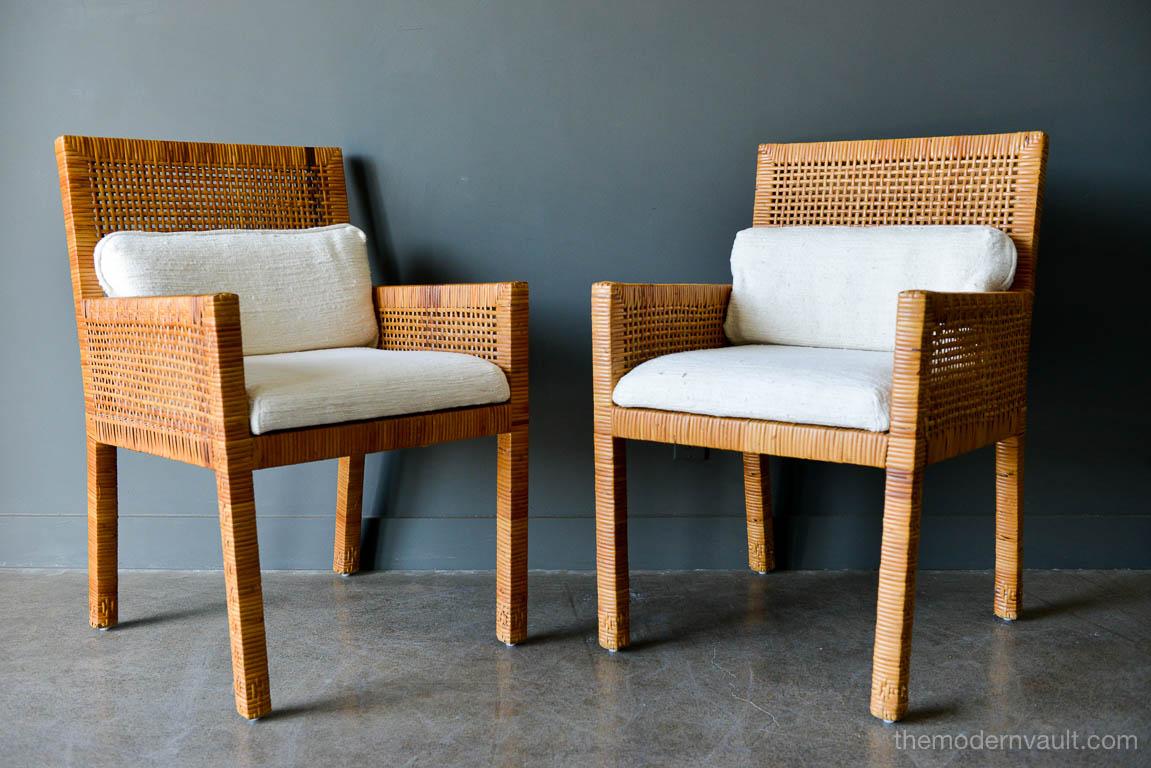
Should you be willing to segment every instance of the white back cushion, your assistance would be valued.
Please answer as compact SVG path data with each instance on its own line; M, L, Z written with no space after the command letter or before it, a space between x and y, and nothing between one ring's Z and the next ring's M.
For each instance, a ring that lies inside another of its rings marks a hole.
M758 227L738 232L731 256L733 288L725 325L726 335L735 344L761 343L871 350L894 350L898 293L912 289L963 292L1007 290L1012 284L1016 263L1016 250L1010 236L990 226L963 226L791 227Z
M244 355L255 355L341 347L374 346L378 338L365 236L360 229L345 223L326 227L295 230L219 230L169 233L151 232L114 232L100 239L94 253L97 276L108 297L206 294L228 292L239 295Z

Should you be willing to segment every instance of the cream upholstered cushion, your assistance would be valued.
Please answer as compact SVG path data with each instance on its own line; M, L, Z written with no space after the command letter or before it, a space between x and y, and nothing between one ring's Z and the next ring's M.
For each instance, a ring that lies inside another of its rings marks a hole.
M620 406L722 416L884 431L888 430L893 358L890 352L772 345L744 345L670 354L644 362L622 377L613 391L613 401Z
M286 429L384 417L508 401L511 393L503 371L491 362L465 354L425 351L394 351L360 347L330 349L244 357L244 366L253 435Z
M1013 282L1017 253L1010 236L990 226L957 226L892 226L858 227L831 226L751 228L737 233L731 257L733 288L724 329L734 344L758 343L893 351L894 347L898 293L912 289L962 292L1007 290Z
M342 224L319 228L294 230L221 230L182 232L114 232L99 240L94 255L96 274L107 295L115 297L205 294L227 292L239 295L244 354L253 355L337 347L374 346L378 334L373 305L371 279L364 233L352 225Z

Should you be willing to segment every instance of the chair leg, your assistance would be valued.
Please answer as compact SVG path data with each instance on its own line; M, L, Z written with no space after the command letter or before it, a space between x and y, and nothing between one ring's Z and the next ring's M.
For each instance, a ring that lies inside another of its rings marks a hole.
M762 574L774 569L773 523L771 509L771 489L769 460L767 455L751 453L743 453L743 460L747 530L748 564L750 569Z
M908 703L908 685L922 494L922 464L911 470L887 468L881 563L880 569L870 711L875 716L887 721L899 720L906 714Z
M89 623L94 628L109 629L118 623L118 579L117 546L118 524L117 491L117 454L114 446L97 442L89 437L87 444L88 497L87 506L89 597Z
M365 458L363 454L339 458L338 468L337 493L333 563L333 571L340 574L349 575L358 571L360 566L360 556L364 468Z
M236 711L245 718L256 719L272 711L270 693L252 472L249 462L227 457L216 471L220 521L233 671Z
M497 505L497 542L496 565L497 616L496 629L498 639L508 645L514 645L523 641L527 635L528 485L528 430L526 426L498 436Z
M1022 607L1022 524L1024 435L1017 435L998 442L996 448L996 553L994 614L1004 619L1017 620Z
M600 646L613 651L627 646L630 641L629 608L629 586L626 484L626 443L624 439L596 433L595 438L596 533L598 610L598 634Z

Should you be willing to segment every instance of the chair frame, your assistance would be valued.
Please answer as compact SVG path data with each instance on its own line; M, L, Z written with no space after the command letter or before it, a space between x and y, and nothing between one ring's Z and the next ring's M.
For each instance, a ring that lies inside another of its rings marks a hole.
M526 282L374 287L381 349L450 351L476 355L497 364L507 376L512 398L503 403L251 435L244 377L238 296L231 294L135 298L106 298L96 276L92 252L101 236L116 230L178 231L229 228L303 228L349 222L342 152L339 148L266 146L61 136L55 145L70 260L84 389L88 458L89 621L97 629L113 628L118 621L116 448L126 448L212 469L216 476L237 713L252 720L271 712L271 704L252 474L255 469L339 458L333 568L347 575L359 570L364 456L369 453L498 434L497 494L496 635L512 646L527 637L528 289Z
M624 374L648 359L677 352L726 346L723 326L731 285L596 283L592 289L593 374L599 643L609 651L626 647L630 642L625 440L632 439L738 451L743 453L749 566L761 574L774 568L768 455L879 467L887 470L870 710L877 717L893 722L906 714L923 473L926 465L995 443L997 487L994 612L1005 620L1017 619L1021 608L1022 459L1026 414L1027 364L1035 273L1036 245L1047 149L1047 138L1041 131L994 135L763 145L759 146L753 226L937 224L978 224L998 227L1014 239L1019 261L1011 291L989 293L901 292L898 302L890 431L880 432L621 407L612 403L613 388Z

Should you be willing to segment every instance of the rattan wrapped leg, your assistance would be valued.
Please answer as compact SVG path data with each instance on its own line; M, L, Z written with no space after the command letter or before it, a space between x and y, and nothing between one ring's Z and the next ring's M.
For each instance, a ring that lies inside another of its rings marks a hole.
M333 570L340 574L351 574L359 571L361 535L364 468L365 458L363 454L339 458L338 468L337 493L333 563Z
M996 525L995 614L1002 618L1012 620L1017 619L1022 607L1022 523L1024 435L1018 435L998 442L996 446Z
M270 693L252 472L248 462L225 459L225 466L217 469L217 486L231 646L236 709L241 716L251 719L259 718L271 711Z
M919 539L923 468L921 464L912 470L887 469L886 491L873 666L873 676L870 710L874 716L889 721L900 720L907 711L909 668L914 607L915 580Z
M600 645L609 650L619 650L630 643L629 620L629 587L626 486L626 441L609 435L596 433L595 438L596 523L598 611L598 633Z
M92 627L103 629L115 626L118 620L118 593L117 532L118 524L117 495L117 460L115 447L97 442L89 438L87 443L88 485L88 560L89 582L89 622Z
M496 559L497 601L497 638L506 644L513 645L523 641L527 634L528 479L528 432L526 426L512 432L500 434L498 439L497 514L497 555Z
M773 524L771 510L771 490L769 461L768 456L754 453L743 453L743 458L747 533L748 559L749 568L760 573L765 573L774 569Z

